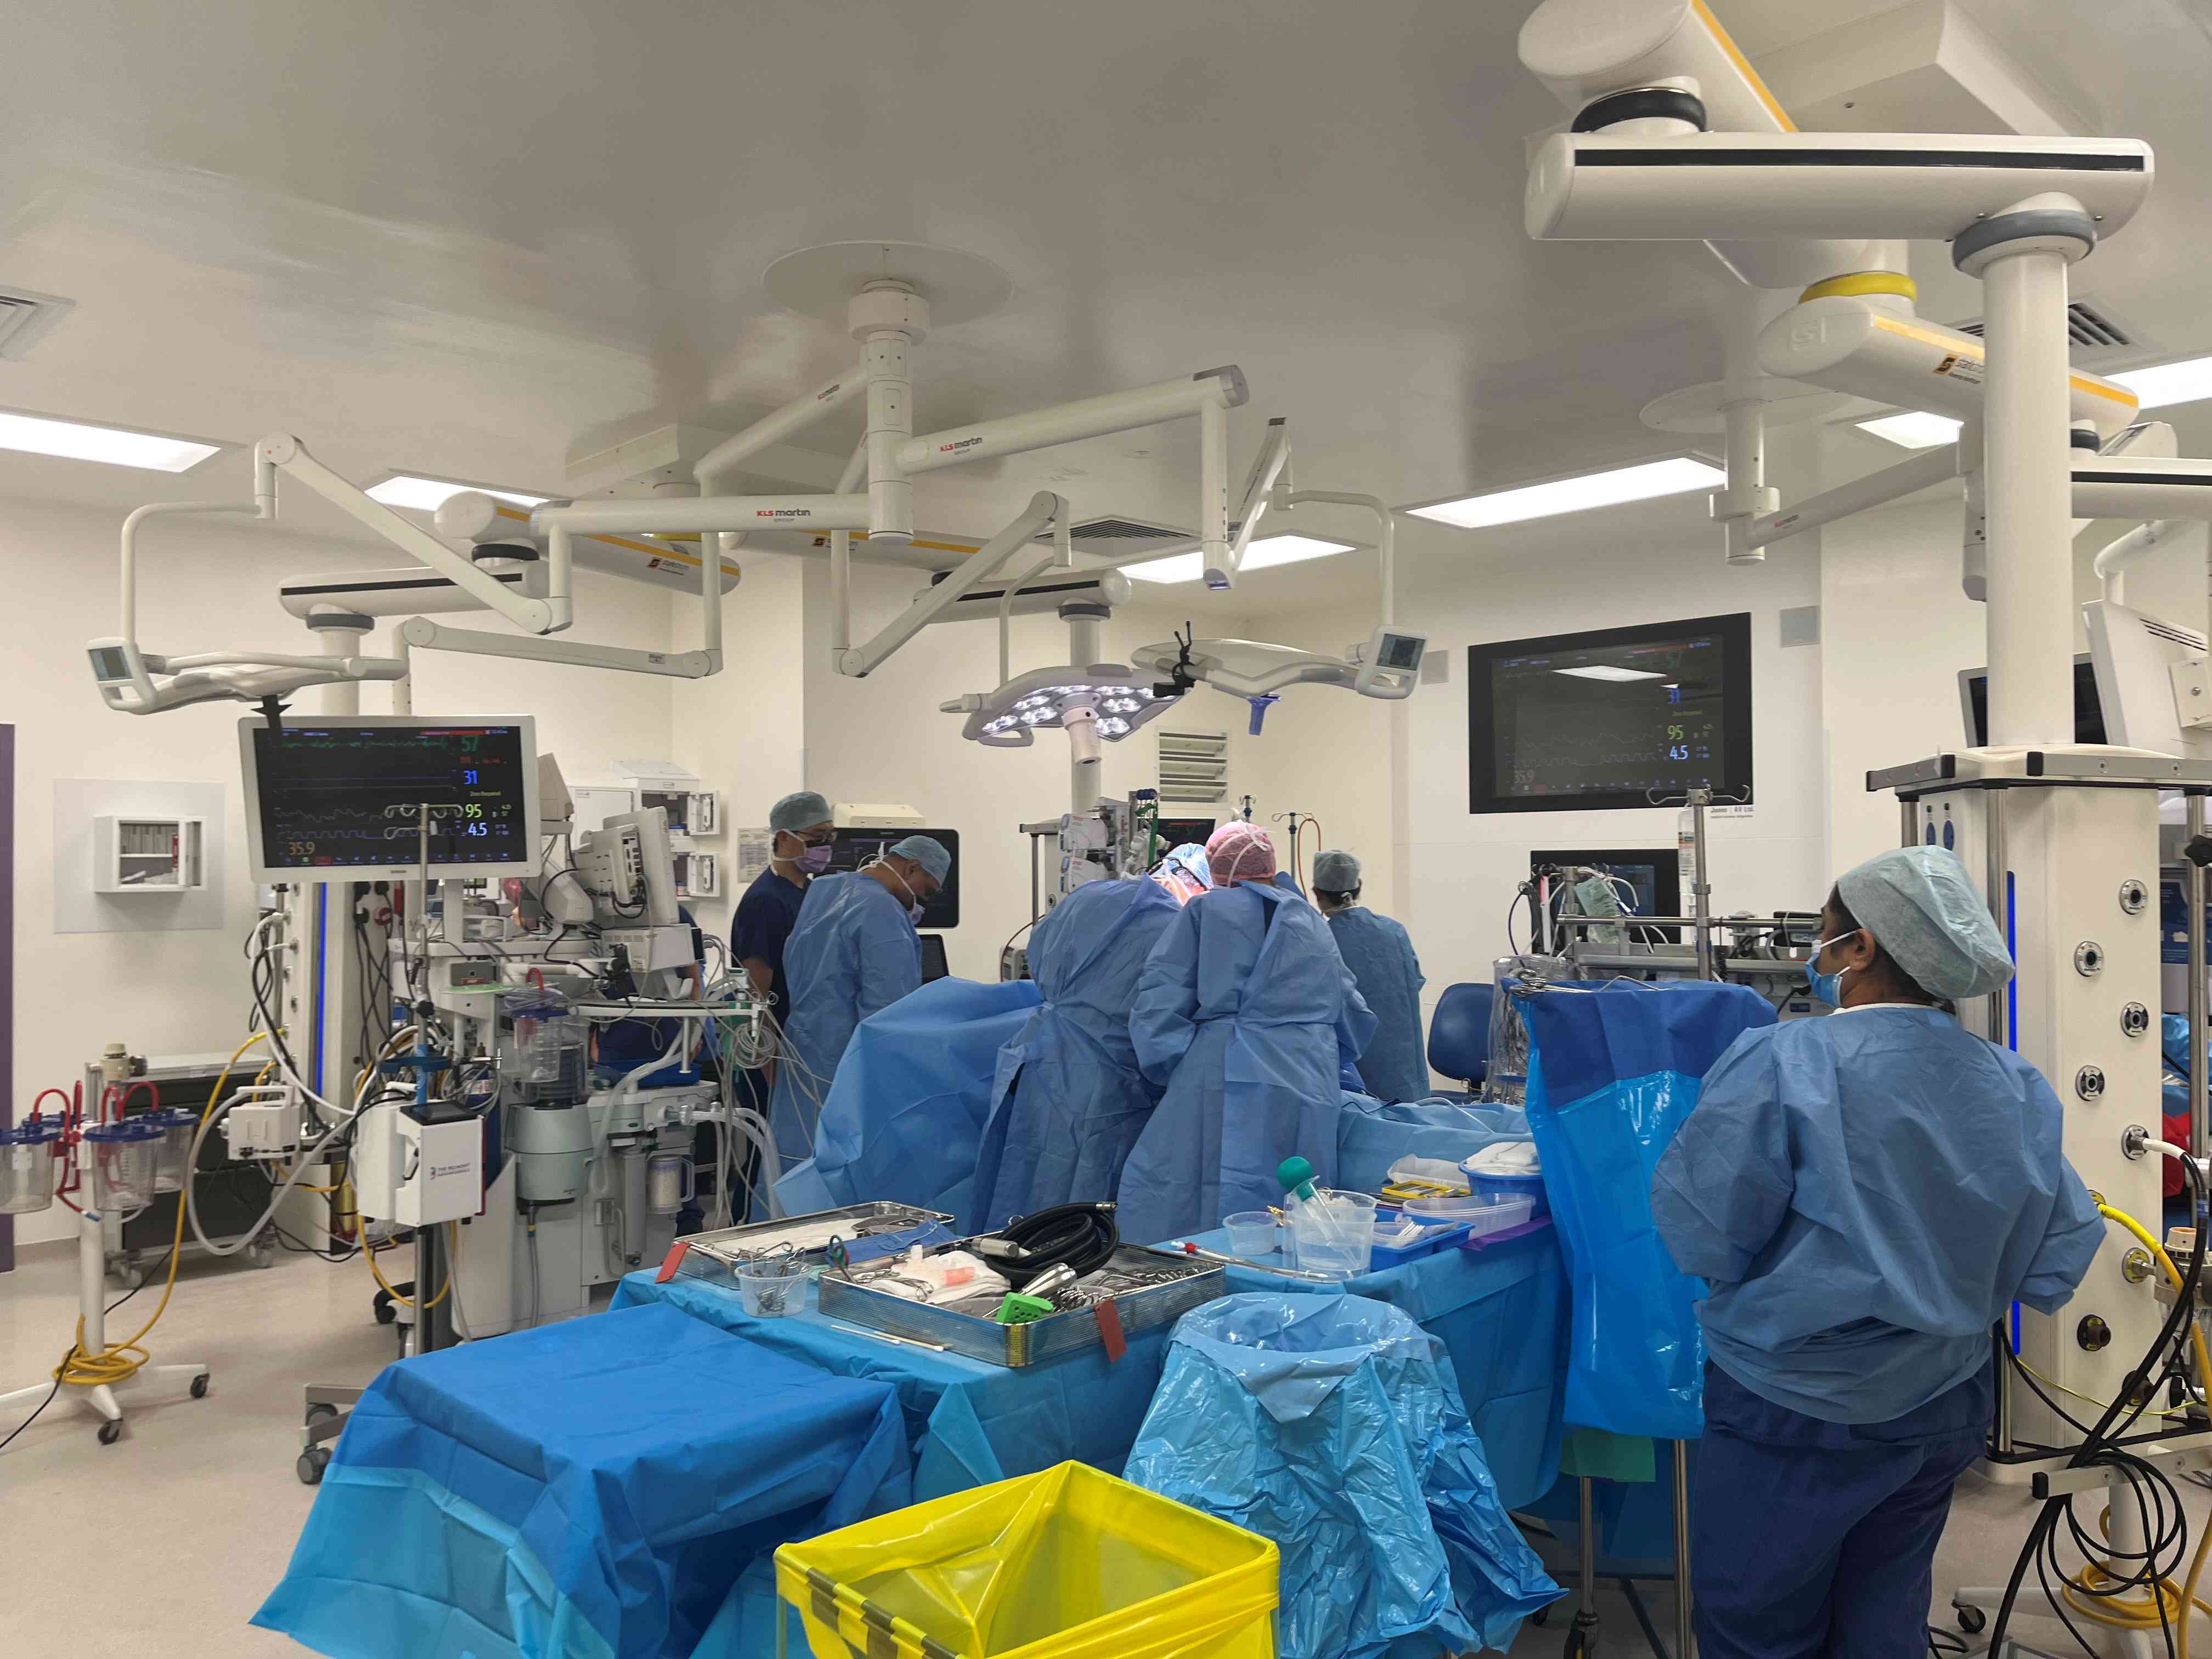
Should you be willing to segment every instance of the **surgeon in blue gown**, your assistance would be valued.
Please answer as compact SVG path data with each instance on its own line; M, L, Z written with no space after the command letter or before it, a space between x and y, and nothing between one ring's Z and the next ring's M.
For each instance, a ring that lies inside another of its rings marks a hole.
M1012 1218L1067 1202L1113 1200L1118 1196L1123 1166L1159 1095L1139 1069L1130 1037L1130 1018L1140 974L1157 942L1180 914L1176 899L1158 883L1140 878L1092 882L1076 889L1037 924L1028 956L1032 975L1044 1000L1000 1054L990 1115L984 1127L976 1170L975 1231L996 1230Z
M1333 1180L1341 1100L1340 1067L1364 1050L1376 1026L1322 916L1296 892L1274 884L1275 851L1264 830L1240 820L1218 829L1206 846L1215 890L1192 900L1165 929L1141 973L1130 1030L1143 1074L1164 1091L1123 1169L1119 1219L1123 1237L1146 1243L1186 1237L1217 1226L1224 1215L1281 1202L1277 1165L1293 1153L1307 1158L1324 1187Z
M915 990L923 981L916 920L950 871L950 852L938 841L916 834L896 842L879 860L855 872L821 876L811 881L783 955L791 1006L784 1020L770 1118L780 1163L786 1170L811 1156L821 1107L853 1032L860 1022Z
M1966 869L1948 850L1923 845L1885 853L1842 876L1828 898L1808 977L1836 1013L1746 1032L1706 1074L1698 1103L1658 1164L1651 1197L1656 1227L1679 1269L1711 1285L1699 1314L1710 1357L1705 1382L1705 1431L1693 1486L1693 1602L1704 1659L1804 1653L1863 1659L1921 1652L1935 1557L1956 1478L1978 1455L1993 1408L1992 1328L2014 1302L2056 1313L2086 1273L2105 1234L2095 1205L2062 1154L2061 1103L2029 1062L1963 1030L1947 1003L1990 994L2013 976L2008 953Z
M1312 881L1316 904L1328 921L1341 957L1377 1022L1375 1034L1356 1066L1364 1091L1388 1103L1426 1098L1432 1093L1424 1049L1419 993L1425 981L1408 933L1400 923L1360 905L1363 866L1348 851L1332 849L1321 852L1314 860Z

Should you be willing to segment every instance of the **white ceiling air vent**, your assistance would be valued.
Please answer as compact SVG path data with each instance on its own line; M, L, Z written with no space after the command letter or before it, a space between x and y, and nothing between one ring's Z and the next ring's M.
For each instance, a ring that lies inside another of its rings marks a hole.
M75 305L73 301L28 290L0 288L0 360L18 360L23 358L38 339Z
M1079 521L1071 526L1070 536L1073 549L1119 562L1194 546L1197 539L1193 532L1119 515L1107 515ZM1042 543L1053 540L1050 532L1036 538Z
M1182 731L1156 726L1158 749L1158 788L1163 803L1193 804L1218 803L1228 797L1228 738L1224 732Z
M2068 329L2072 354L2077 358L2093 358L2103 354L2140 349L2144 342L2109 313L2087 301L2075 301L2068 306ZM1984 334L1984 320L1978 318L1952 325L1960 331L1979 337Z

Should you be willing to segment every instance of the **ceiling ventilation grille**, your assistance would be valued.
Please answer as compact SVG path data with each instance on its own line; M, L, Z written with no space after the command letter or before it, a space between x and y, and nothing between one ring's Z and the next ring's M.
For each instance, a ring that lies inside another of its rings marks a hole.
M18 360L25 356L37 340L74 306L72 301L27 290L0 289L0 359Z
M1194 546L1196 537L1188 530L1150 523L1120 515L1108 515L1079 521L1070 527L1070 540L1076 548L1117 560L1133 559L1139 556ZM1048 543L1053 538L1049 532L1036 539Z
M2075 350L2087 355L2137 347L2142 343L2112 315L2085 301L2076 301L2068 306L2068 327L2070 343ZM1954 325L1960 331L1980 338L1984 333L1985 323L1979 318Z
M1163 803L1206 804L1220 802L1228 797L1228 740L1226 733L1178 731L1156 727L1158 744L1158 788Z

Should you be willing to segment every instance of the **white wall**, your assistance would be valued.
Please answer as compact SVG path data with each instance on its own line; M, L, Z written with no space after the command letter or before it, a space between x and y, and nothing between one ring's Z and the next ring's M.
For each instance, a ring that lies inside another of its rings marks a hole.
M138 1054L228 1051L244 1034L248 1000L240 944L255 915L248 878L236 731L244 707L225 702L137 719L107 710L93 690L83 642L115 631L118 512L10 501L0 503L0 571L21 602L0 644L0 719L17 727L15 1102L20 1113L39 1087L68 1087L108 1041L125 1041ZM225 789L229 884L220 931L56 934L51 931L52 785L58 777L217 781ZM295 571L391 563L388 550L287 535L273 529L183 520L156 522L142 548L141 635L149 649L178 651L239 647L312 649L311 637L274 599L276 580ZM421 713L528 714L538 717L539 738L572 778L606 769L617 755L660 745L671 723L668 681L440 653L417 653L416 707ZM578 635L616 644L660 647L666 642L665 602L657 591L580 572ZM19 1222L20 1244L63 1237L68 1212L58 1206ZM370 686L363 708L383 713L388 693Z
M1817 555L1792 550L1754 567L1729 568L1721 556L1700 496L1468 533L1415 527L1400 538L1400 617L1452 655L1449 684L1424 686L1407 703L1405 864L1399 915L1412 933L1428 980L1427 1002L1454 981L1490 979L1490 960L1505 949L1504 917L1534 848L1674 846L1675 808L1473 814L1468 811L1466 646L1474 643L1747 611L1752 613L1754 814L1712 823L1714 908L1762 910L1803 905L1823 878L1824 770L1819 650L1778 647L1777 612L1820 599ZM1530 937L1524 912L1515 926L1523 949Z
M742 890L737 878L738 829L764 824L775 799L803 787L805 745L802 649L804 635L803 562L779 555L740 553L743 580L724 599L724 673L705 680L672 682L672 725L665 755L720 793L724 834L699 844L720 857L722 897L690 904L702 927L727 940L731 916ZM696 638L696 599L688 595L669 596L676 647L688 647Z

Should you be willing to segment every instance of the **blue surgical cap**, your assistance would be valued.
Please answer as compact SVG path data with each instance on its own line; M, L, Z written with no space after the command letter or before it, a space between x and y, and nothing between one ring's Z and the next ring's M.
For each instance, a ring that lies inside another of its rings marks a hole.
M1357 857L1342 849L1329 849L1319 853L1315 858L1312 867L1312 881L1316 889L1327 893L1351 893L1360 887L1362 866Z
M951 853L942 843L928 836L915 835L905 837L889 848L890 854L912 860L933 879L941 884L946 879L951 866Z
M1956 854L1937 846L1918 845L1887 851L1845 872L1836 884L1844 904L1887 953L1925 990L1946 1000L1987 995L2013 978L2014 963L1983 896Z
M830 804L822 794L811 791L799 791L784 796L775 803L769 813L769 826L774 830L795 832L831 821L834 816Z

